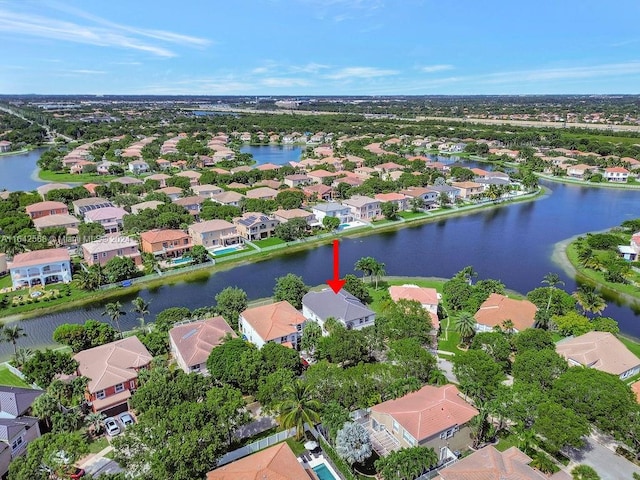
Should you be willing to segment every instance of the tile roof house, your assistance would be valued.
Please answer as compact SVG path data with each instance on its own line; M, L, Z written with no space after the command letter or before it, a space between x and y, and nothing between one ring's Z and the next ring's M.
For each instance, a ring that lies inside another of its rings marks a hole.
M155 256L170 257L179 257L191 250L193 245L191 237L182 230L164 229L157 229L145 232L140 234L142 251L146 253L151 253Z
M128 164L128 170L133 173L136 174L144 173L149 171L149 167L148 163L142 160L134 160Z
M222 344L223 339L228 335L236 339L237 335L220 315L212 318L204 319L175 326L169 330L170 350L179 367L186 373L196 372L207 373L206 363L210 353L216 347Z
M144 177L145 182L147 181L145 180L150 180L159 182L159 187L162 188L166 187L166 180L170 178L171 178L171 176L166 174L160 173L156 173L158 174L154 174Z
M190 181L191 186L194 186L199 184L199 179L203 175L199 172L188 170L180 172L176 174L177 175L175 176L188 178Z
M301 188L306 197L313 200L322 201L331 201L333 194L333 188L329 186L321 184L315 184L311 185L306 185Z
M13 259L8 265L12 281L13 288L19 288L27 286L44 285L60 282L69 283L72 279L72 272L69 251L65 248L58 248L54 249L37 250L20 254L16 254Z
M302 300L303 306L302 313L308 319L317 322L324 329L324 323L328 317L332 317L339 321L345 328L358 330L374 324L375 320L375 313L354 296L343 289L336 294L330 289L326 289L319 291L311 291L304 295Z
M312 183L312 179L310 179L307 175L303 174L291 174L293 175L288 175L284 177L284 184L292 188L307 185Z
M165 203L157 200L148 201L139 203L131 206L131 214L138 214L145 209L149 209L156 210L158 206L162 205Z
M299 343L306 318L287 301L281 301L275 303L246 309L239 315L239 329L245 339L260 348L269 342L273 342L297 348Z
M342 200L342 204L349 207L354 218L366 221L371 221L382 216L381 205L381 201L365 196L359 195L355 195L348 199Z
M331 179L335 178L336 174L323 169L318 169L320 170L315 170L307 173L308 178L310 178L312 182L317 183L323 183L325 179Z
M0 476L5 477L9 469L9 465L13 459L25 453L29 443L41 435L38 418L30 416L31 406L35 399L41 395L44 391L35 389L7 386L0 386Z
M87 198L76 200L72 202L74 209L74 214L83 218L86 212L102 208L111 207L115 206L108 200L103 198L97 197L92 198Z
M439 471L439 480L467 480L471 479L494 480L571 480L572 476L561 470L552 475L548 476L528 465L533 460L514 446L503 452L498 451L494 446L487 446L465 457L453 464Z
M224 205L234 206L238 207L245 196L237 192L231 191L226 191L219 193L210 195L210 199L215 202Z
M172 201L176 200L182 196L182 191L183 190L178 187L168 186L170 187L166 187L155 190L155 192L162 193L166 194Z
M259 187L254 189L248 190L246 193L246 197L251 199L274 200L278 194L278 191L268 187Z
M67 190L72 188L70 185L62 183L47 183L49 184L44 184L36 188L37 193L40 194L43 199L44 200L48 192L55 190L63 189Z
M514 331L518 332L534 326L537 307L531 302L525 299L521 300L512 299L500 294L492 293L482 304L474 316L476 320L476 331L481 332L492 331L494 327L500 327L507 320L512 320L514 327Z
M283 442L220 467L207 473L206 480L313 480L317 478L314 474L306 471L286 442Z
M68 214L68 209L67 205L61 202L55 201L42 201L44 202L39 202L26 206L25 210L31 219L36 219L47 216L51 215L62 214Z
M135 335L76 353L73 357L78 363L78 375L89 378L85 398L92 403L92 409L96 412L101 412L108 416L128 410L128 400L138 385L137 378L140 370L149 366L153 357Z
M629 172L626 168L622 167L610 167L604 169L604 176L606 180L610 182L621 183L626 183L629 177Z
M114 183L118 183L125 186L138 185L142 185L144 182L140 179L127 176L123 176L115 179L110 182Z
M78 234L77 228L80 222L77 218L69 214L56 214L52 215L49 215L32 220L36 230L41 231L46 228L61 227L67 228L67 234Z
M582 179L586 172L596 169L596 167L591 165L581 164L573 165L568 166L567 170L567 175L574 178L578 178Z
M442 386L427 385L416 391L399 398L371 406L369 427L373 433L373 440L382 440L386 437L391 437L393 449L421 446L430 447L441 454L440 461L448 458L447 448L451 451L466 449L471 442L470 430L466 424L479 413L477 409L462 398L459 391L455 385L450 384Z
M123 223L123 217L129 213L125 210L118 207L107 207L89 211L85 213L84 217L87 222L93 222L101 224L105 230L106 233L115 233L121 230Z
M452 186L456 188L460 191L460 198L466 199L482 194L484 190L484 185L476 182L468 181L462 182L452 182Z
M321 224L324 218L325 217L335 217L339 219L341 223L346 223L353 220L353 215L349 206L331 202L317 204L312 207L312 212Z
M222 193L225 190L215 185L205 184L207 185L202 185L192 186L192 190L198 195L205 198L210 198L214 194Z
M557 343L556 348L557 353L566 359L570 366L581 365L615 375L622 379L628 378L640 372L640 359L627 349L625 345L614 335L608 332L591 331L583 335L571 338L564 339Z
M264 239L272 236L275 232L276 226L280 224L280 221L258 212L246 212L241 217L232 219L237 228L239 234L245 239L250 241Z
M194 195L173 200L173 204L179 205L185 208L188 212L190 214L197 218L201 210L202 205L205 200L202 196Z
M434 288L419 287L419 286L411 284L407 284L399 286L389 286L389 295L394 302L397 302L402 299L416 301L429 313L433 329L437 330L439 329L438 308L440 296Z
M188 231L193 240L194 245L201 245L207 248L212 248L237 244L242 243L242 239L235 225L225 220L217 219L195 223L190 225Z
M295 218L300 218L305 220L307 224L311 224L316 222L316 217L310 212L306 210L296 208L294 209L279 209L272 213L274 218L278 220L282 223L286 223L286 222Z
M375 200L377 200L382 203L390 202L396 205L399 211L404 211L408 209L409 205L409 199L405 194L392 192L390 193L381 193L374 195Z
M117 235L108 235L101 239L83 244L82 247L83 257L86 263L90 266L95 264L99 264L103 266L110 260L115 257L127 257L132 259L136 265L141 265L142 261L137 241L129 237Z

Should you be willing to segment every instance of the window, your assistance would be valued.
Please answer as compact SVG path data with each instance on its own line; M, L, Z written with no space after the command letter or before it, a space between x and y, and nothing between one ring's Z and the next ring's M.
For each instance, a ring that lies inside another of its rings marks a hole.
M104 399L106 396L105 391L103 390L96 392L96 398L99 399Z
M398 432L399 430L399 423L397 421L393 420L393 430L394 432Z
M190 371L193 372L199 372L200 370L200 364L198 364L190 367Z
M136 384L135 380L131 380L130 383L130 389L135 389L136 385Z
M453 436L459 429L457 426L455 426L441 433L440 436L441 439L447 439Z
M414 438L405 430L404 432L403 430L403 439L408 443L413 446L417 443L416 442Z
M118 393L119 393L125 390L124 384L122 382L121 384L117 384L115 387L115 392Z
M93 254L92 256L94 261L98 260L98 254Z
M22 436L19 436L19 437L12 441L12 452L14 452L20 448L23 445L24 441Z

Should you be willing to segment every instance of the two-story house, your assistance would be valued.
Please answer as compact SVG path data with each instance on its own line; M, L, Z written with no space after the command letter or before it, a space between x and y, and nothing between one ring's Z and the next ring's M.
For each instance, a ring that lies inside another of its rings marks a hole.
M173 201L174 204L179 205L185 208L188 212L190 214L195 217L198 217L200 213L202 205L205 199L203 197L195 195L197 196L190 196L178 199Z
M261 348L268 342L274 342L297 349L301 338L304 325L306 318L287 301L281 301L276 303L246 309L239 315L239 328L246 340Z
M140 235L142 251L148 253L166 258L172 258L179 257L190 251L193 245L191 237L182 230L166 229L156 229L150 231L144 232Z
M106 207L88 211L84 214L85 221L90 222L98 223L104 227L106 233L115 233L121 230L123 223L123 217L129 213L125 210L118 207Z
M241 202L245 197L245 196L237 192L231 191L226 191L210 195L210 199L215 202L224 205L239 207Z
M353 215L349 206L332 202L322 203L313 206L311 210L320 223L322 223L325 217L334 217L339 219L341 223L347 223L353 220Z
M55 214L38 218L33 220L33 223L37 231L41 231L48 228L52 228L61 227L66 229L68 235L78 234L77 229L80 223L78 219L72 215L68 214Z
M289 187L293 188L297 187L301 187L313 183L313 180L304 174L291 174L293 175L288 175L284 177L284 183Z
M382 203L391 203L395 205L399 211L406 211L409 207L409 197L401 193L389 192L391 193L380 193L375 195L374 199Z
M471 181L466 181L462 182L452 182L452 186L456 188L460 191L460 198L465 199L470 199L477 196L481 195L484 191L485 188L483 184Z
M275 199L279 192L278 191L268 187L259 187L254 189L248 190L246 193L246 197L250 199L271 200L275 200Z
M29 287L39 285L44 285L61 282L68 283L72 280L72 272L69 251L65 248L57 248L55 249L36 250L29 252L16 254L8 266L14 288Z
M85 394L86 399L90 402L94 412L100 412L109 417L128 410L128 400L137 388L138 384L138 372L142 369L148 367L153 357L146 348L136 336L131 336L107 344L85 350L78 353L72 357L79 363L77 374L88 378L89 380Z
M188 170L180 172L175 175L179 177L184 177L189 179L191 186L194 186L199 184L199 179L203 175L199 172Z
M147 162L143 160L133 160L135 161L131 161L128 165L128 170L133 173L135 174L139 174L147 172L150 170L149 166Z
M273 217L282 223L285 223L293 219L299 218L305 220L309 226L310 225L316 222L316 218L313 213L302 209L296 208L287 210L283 209L279 209L272 213Z
M349 207L354 218L364 221L369 222L382 216L381 205L380 201L366 196L356 195L348 199L342 200L342 204Z
M108 200L103 198L97 197L87 198L76 200L72 202L74 209L74 214L79 217L84 218L84 216L87 212L102 208L111 207L115 206Z
M420 287L413 284L400 285L390 286L388 291L391 298L394 302L404 300L417 301L429 314L432 327L436 332L439 328L438 308L440 297L435 288Z
M110 260L115 257L127 257L132 259L136 265L142 265L141 254L139 250L137 241L127 236L121 236L117 235L108 235L101 239L83 244L82 247L83 257L86 263L90 266L95 264L99 264L103 266Z
M224 220L218 219L214 219L193 224L189 226L189 234L193 240L194 245L201 245L209 249L242 243L242 238L238 232L236 225Z
M606 180L610 182L621 183L626 183L629 177L629 172L626 168L622 167L610 167L604 169L604 176Z
M375 322L375 313L354 296L343 289L336 294L330 289L326 289L319 291L311 291L304 295L302 302L303 306L302 313L306 318L319 324L325 332L324 323L330 316L342 324L345 328L357 330L373 325Z
M42 201L44 202L39 202L29 205L25 208L26 212L30 217L32 219L36 219L41 218L46 216L55 215L68 214L68 209L67 205L61 202L55 201Z
M258 240L270 237L275 233L276 226L280 224L280 221L269 217L261 213L253 212L246 212L241 217L232 219L236 226L240 236L249 241Z

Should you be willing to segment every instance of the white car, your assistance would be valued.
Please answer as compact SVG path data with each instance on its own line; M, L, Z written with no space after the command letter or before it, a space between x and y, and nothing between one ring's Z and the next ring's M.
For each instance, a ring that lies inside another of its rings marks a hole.
M128 412L124 412L118 416L118 419L122 425L125 429L131 425L132 425L136 422L135 421L132 415Z
M109 417L104 420L104 424L107 434L111 436L115 436L121 433L121 430L119 426L114 418Z

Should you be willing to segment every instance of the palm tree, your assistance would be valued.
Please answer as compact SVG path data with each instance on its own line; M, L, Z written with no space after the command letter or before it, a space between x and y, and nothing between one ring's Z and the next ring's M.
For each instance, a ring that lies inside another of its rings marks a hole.
M91 427L93 427L94 435L98 435L101 431L102 427L102 421L106 418L105 415L99 412L91 412L86 415L84 419L85 423Z
M16 352L13 357L13 363L16 368L21 368L33 355L33 351L28 348L18 348Z
M550 272L543 277L541 283L545 284L550 288L549 297L546 309L547 313L550 308L552 299L555 289L559 285L564 285L564 281L561 280L558 274Z
M475 333L475 329L476 321L473 315L469 312L465 311L461 311L458 316L455 323L455 327L456 331L460 334L462 344L468 344Z
M320 421L320 416L319 412L322 407L321 402L312 398L310 385L298 380L291 384L287 385L283 390L285 399L276 406L276 409L279 413L279 420L282 426L288 429L296 427L296 439L299 440L303 438L304 434L304 427L305 423L312 426Z
M140 324L142 329L144 329L145 323L144 316L150 314L149 308L150 302L145 301L142 297L136 297L132 302L132 312L136 313L140 315Z
M33 416L45 421L48 428L50 428L50 418L56 413L60 412L59 402L53 396L46 392L34 399L31 407Z
M373 258L370 266L371 270L371 274L374 279L375 277L375 289L378 290L378 283L380 278L386 274L384 267L385 267L385 264L374 259Z
M357 271L362 271L363 275L363 282L366 276L372 274L372 262L375 261L372 257L361 257L355 264L354 269Z
M502 322L501 327L502 331L508 335L512 335L514 332L515 327L514 322L510 319L506 319Z
M102 313L103 316L107 315L116 326L116 328L120 335L120 338L122 338L122 332L120 327L119 320L121 316L126 314L126 312L122 310L122 306L120 302L116 301L105 304L105 309Z
M14 352L14 356L17 355L17 340L22 337L26 337L27 335L19 325L15 324L11 326L4 326L0 332L0 336L4 342L11 343L13 344Z
M582 309L584 314L588 312L600 315L607 305L605 300L601 297L593 286L585 284L579 286L577 290L572 294Z
M459 273L468 283L470 286L472 283L474 278L478 276L478 273L474 270L473 266L467 266L462 269Z

